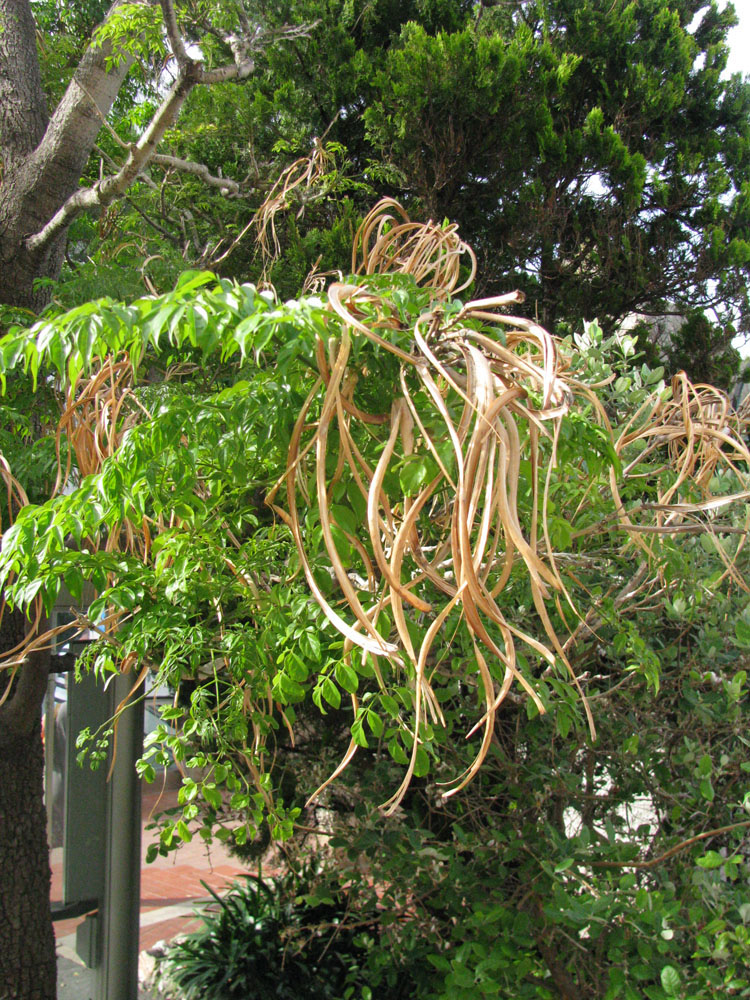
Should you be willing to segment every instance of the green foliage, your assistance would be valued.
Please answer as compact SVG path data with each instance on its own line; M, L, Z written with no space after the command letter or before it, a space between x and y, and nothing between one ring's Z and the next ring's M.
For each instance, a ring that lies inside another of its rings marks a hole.
M108 351L126 353L144 374L134 390L143 421L128 432L118 451L94 474L78 478L74 491L22 510L6 537L2 575L7 598L23 604L39 593L50 608L64 584L77 601L90 580L99 594L88 613L92 622L113 611L124 618L115 641L98 644L90 663L104 677L131 656L159 663L158 678L183 691L185 717L177 735L168 716L144 759L143 776L153 781L154 768L175 759L200 768L223 753L230 763L201 784L201 801L207 813L201 836L243 836L225 824L220 788L226 789L226 807L248 814L244 837L253 836L270 808L277 835L289 835L296 814L254 782L263 754L248 767L240 746L250 724L261 741L295 717L291 707L312 685L314 656L325 671L332 658L319 613L290 579L291 538L283 526L273 524L262 498L283 469L290 430L302 399L300 381L320 318L321 304L313 298L279 308L270 294L204 275L186 274L174 292L158 300L141 299L128 306L104 300L40 322L30 334L17 327L6 336L1 351L4 365L24 367L37 384L37 398L43 398L50 369L63 381L82 380ZM147 557L107 552L103 541L144 522L153 524ZM162 824L160 846L165 853L187 837L183 823L196 819L198 808L190 796L179 819ZM190 374L163 381L165 368L179 358ZM25 473L36 452L27 449L13 467ZM287 708L273 716L266 707L271 696ZM54 441L44 443L48 464L54 464ZM15 370L8 375L8 388L20 382Z
M0 569L7 599L24 606L39 592L50 606L64 583L76 600L89 580L98 592L87 618L111 626L83 664L105 677L116 670L152 667L143 685L167 681L176 692L145 752L139 771L149 781L175 759L186 772L176 811L160 818L150 857L198 837L246 847L270 834L293 841L295 823L318 825L301 797L330 775L352 739L359 749L347 772L322 792L332 863L317 879L306 910L252 881L220 907L212 924L172 959L183 990L228 989L228 973L240 991L283 968L320 976L321 995L449 998L688 998L700 1000L749 990L746 713L750 606L741 582L750 576L744 548L728 589L720 582L747 511L706 517L711 534L650 535L654 561L648 574L618 526L606 487L611 474L622 479L622 501L634 519L673 478L662 451L645 458L637 445L615 457L609 436L581 410L562 423L557 466L549 469L550 533L558 566L575 607L596 612L569 655L594 712L599 739L589 742L579 696L562 668L524 650L517 666L534 683L547 715L510 696L499 711L487 760L471 787L445 800L441 783L461 773L475 756L476 668L472 646L449 615L444 627L453 640L429 667L446 725L423 724L413 786L396 814L384 820L376 809L398 785L412 748L413 688L395 673L381 690L370 658L343 661L341 641L307 593L290 533L262 502L282 473L293 424L311 388L316 336L326 341L337 321L316 297L280 303L252 286L189 272L172 293L123 304L108 299L40 320L30 331L15 326L0 342L0 362L17 416L57 382L82 394L109 352L131 361L137 374L121 418L138 413L97 471L72 479L70 493L25 508L3 539ZM592 323L568 340L576 378L599 389L614 429L623 428L654 390L663 391L662 373L633 358L634 337L608 338ZM367 375L354 398L357 405L381 408L395 375L382 350L356 342L353 354ZM512 627L536 636L540 627L527 577L515 568L500 598ZM405 277L372 279L392 300L407 329L424 310L426 293ZM364 512L354 493L336 484L330 506L344 555ZM408 494L432 473L426 462L405 460L393 475ZM520 517L529 518L531 469L520 464L518 482ZM549 611L560 634L581 624L563 603ZM313 558L317 584L335 601L335 582ZM365 428L356 441L373 466L379 450ZM87 734L93 757L103 756L110 733ZM311 552L319 542L320 525L311 515L303 526ZM730 469L715 487L730 494L740 489ZM254 947L240 946L238 925L250 931ZM106 545L131 533L140 544Z
M257 357L277 331L285 342L279 361L281 373L305 348L301 338L307 330L307 350L312 348L316 322L322 324L321 305L317 299L301 300L283 310L276 308L273 292L258 292L253 285L242 285L226 280L216 284L211 273L185 272L180 278L174 291L160 298L140 298L128 306L105 298L90 302L59 316L41 320L28 335L26 330L14 326L0 344L0 375L19 365L36 380L42 363L48 364L57 375L74 387L83 372L88 372L95 361L123 352L136 370L146 351L156 351L162 365L194 349L196 357L218 355L223 362L235 357L241 362L249 356ZM201 295L195 293L210 284Z
M747 211L750 87L739 78L721 80L733 11L688 0L641 3L567 0L477 7L461 4L402 4L396 13L386 1L373 4L295 4L279 14L321 22L309 39L267 54L262 71L250 84L255 108L248 122L256 151L271 148L273 134L292 138L296 149L309 148L310 137L326 130L347 149L354 177L362 176L377 193L407 195L423 218L451 218L479 255L482 289L522 288L547 327L597 316L609 333L628 313L719 308L722 352L733 336L732 326L747 327L748 216ZM313 240L341 217L336 204L322 204L297 228ZM298 254L296 228L283 243L293 268ZM324 252L325 267L346 267L346 257L333 260ZM312 264L324 246L305 254Z
M28 375L13 371L6 384L4 393L0 399L0 453L9 464L32 502L41 502L50 495L57 475L57 457L54 439L54 430L59 415L58 402L53 385L34 386ZM18 330L34 321L35 317L24 310L5 307L0 310L0 330L4 334L11 328ZM11 522L7 505L7 495L0 497L0 524L4 530ZM62 455L64 459L67 449L63 446Z
M367 950L366 937L346 928L347 898L341 893L334 898L316 899L314 892L315 865L309 861L300 874L291 871L287 876L263 879L248 875L220 898L210 890L216 903L201 914L205 926L171 947L160 965L160 974L170 989L177 988L186 1000L272 1000L293 1000L299 996L301 987L312 1000L347 1000L372 995L363 979L363 960Z
M725 330L710 321L706 315L696 310L691 310L687 314L683 323L671 338L665 349L666 360L671 371L685 370L693 382L708 382L726 390L732 385L736 378L740 363L739 352L731 345L734 329Z
M741 195L748 171L747 86L737 79L725 84L718 78L727 58L723 38L733 15L709 9L696 28L687 29L701 5L694 2L633 4L557 0L540 5L522 4L511 17L498 9L487 11L479 24L439 34L416 24L406 25L377 79L377 96L365 114L368 139L399 168L431 217L454 217L480 256L480 272L491 287L519 284L536 301L543 323L596 315L607 324L633 310L656 312L667 297L689 306L714 299L714 289L698 275L712 271L720 281L725 305L731 297L744 316L748 309L737 286L748 232ZM731 117L737 144L727 162L714 137ZM684 270L685 252L694 260L690 273Z
M161 8L154 5L144 5L140 3L121 3L95 32L92 43L99 46L107 45L111 47L111 55L106 63L108 70L125 60L134 58L142 53L147 53L150 58L166 55Z
M616 461L605 434L581 413L563 423L557 467L549 470L550 543L574 605L596 615L571 656L595 715L599 740L587 741L581 702L562 669L521 653L517 668L534 683L547 715L511 697L502 706L485 766L469 790L445 801L441 784L470 766L478 738L466 738L477 708L474 651L462 637L431 668L446 726L422 725L414 784L397 814L385 820L375 811L399 782L415 739L407 724L414 693L403 678L381 691L371 661L343 662L341 643L306 592L291 535L263 503L282 471L295 416L309 391L316 335L326 342L333 321L314 297L283 303L241 281L262 271L248 237L222 263L224 279L189 272L164 296L137 298L144 280L167 289L188 260L216 259L244 229L281 169L324 133L340 150L339 167L277 223L282 253L271 274L283 297L296 294L310 268L346 270L356 221L375 194L407 193L423 217L455 219L478 253L484 289L523 288L541 321L571 335L576 376L599 390L614 429L623 428L647 395L677 368L727 384L737 363L727 341L748 326L750 87L741 79L722 80L732 9L694 0L553 0L499 4L293 0L262 11L264 26L317 21L309 38L261 52L248 83L194 91L162 148L243 183L240 199L159 169L97 220L76 220L59 305L79 307L24 330L29 317L4 315L0 359L5 394L1 447L34 503L3 538L0 572L9 599L24 606L39 592L50 606L64 584L77 600L87 580L97 589L91 624L110 614L113 628L87 655L101 678L135 663L151 667L143 688L166 680L176 692L139 765L145 781L176 760L187 772L176 811L158 820L151 858L195 837L248 847L317 820L303 796L330 776L352 739L359 749L346 774L321 794L332 859L302 907L289 900L307 889L246 883L179 955L182 989L202 996L232 974L240 996L262 981L296 996L315 965L322 996L444 998L702 1000L750 993L747 727L750 564L743 550L728 590L719 585L748 510L706 520L708 535L647 536L654 555L650 588L639 593L639 554L617 529L607 483L628 468L622 502L634 518L674 481L661 451L643 460L635 448ZM52 413L65 406L59 391L85 382L109 353L130 359L138 374L131 394L140 417L95 474L73 476L71 494L46 500L53 474ZM35 3L44 81L51 104L58 99L106 3ZM159 10L135 4L129 11L151 35L145 47L125 19L114 42L126 42L139 64L110 122L125 143L137 137L151 113L162 70ZM632 337L609 337L625 314L668 311L687 317L671 344L636 363ZM356 346L363 371L355 402L371 411L387 397L396 375L378 350ZM331 496L337 542L349 572L356 573L357 496L340 489ZM540 628L527 579L514 571L501 600L513 626L535 636ZM201 16L230 28L231 8L200 3L177 7L187 38L199 41ZM427 461L406 459L397 470L398 487L409 495L433 474ZM392 283L401 316L415 319L425 303L408 281ZM146 524L151 540L116 555L107 545ZM94 761L105 756L110 729L81 740ZM550 615L561 632L580 623L563 601ZM521 465L518 494L528 519L532 470ZM317 585L335 602L337 589L322 564L312 564ZM311 549L320 541L320 524L310 516L303 527ZM124 154L110 133L99 144L116 163ZM215 41L203 39L207 63L226 57ZM357 444L375 465L378 451L365 433ZM277 978L281 960L298 981ZM236 945L250 928L253 948ZM601 318L580 333L581 318Z
M110 5L106 0L79 0L75 3L62 3L55 0L33 0L32 8L38 31L37 42L40 66L44 88L51 107L59 101L73 74L74 70L95 27L105 16Z
M52 491L57 475L57 458L53 434L57 410L54 394L46 387L40 391L34 391L29 378L13 374L0 403L0 452L10 464L17 478L23 483L30 500L37 502L46 499ZM3 526L8 523L3 505Z
M660 662L661 686L657 698L639 673L623 676L617 641L624 627L616 612L579 651L578 667L588 664L589 685L599 732L596 743L588 746L574 727L563 733L553 720L527 717L521 706L509 705L496 729L496 743L476 780L459 799L441 802L434 784L418 784L406 799L404 816L387 821L361 807L357 832L343 825L332 844L339 852L334 880L355 880L356 897L366 912L376 893L384 908L383 931L409 965L426 959L432 972L415 997L593 998L688 997L700 1000L746 993L750 914L744 889L750 869L748 854L747 742L743 733L747 703L747 657L721 623L732 620L748 602L739 593L730 599L704 599L690 626L657 608L632 611L633 624ZM352 788L367 788L375 800L388 789L387 757L375 753L355 776L349 775ZM460 740L460 707L443 701L445 713L457 721L456 736L441 749L442 756L470 759ZM699 556L682 570L695 581L688 599L702 592L713 562ZM357 875L363 855L368 859L367 876ZM409 914L404 922L387 915Z

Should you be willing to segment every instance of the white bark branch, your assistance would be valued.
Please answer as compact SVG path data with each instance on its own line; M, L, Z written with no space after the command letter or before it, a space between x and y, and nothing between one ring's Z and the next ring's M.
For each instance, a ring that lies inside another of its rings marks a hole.
M239 194L239 185L234 180L214 177L204 165L157 153L157 147L177 119L186 98L195 85L208 85L247 78L255 69L253 53L271 41L298 38L308 34L312 26L286 27L266 34L257 28L248 35L226 36L235 58L234 64L206 71L198 61L189 57L180 34L171 0L160 0L170 42L178 64L177 78L140 139L129 146L126 161L112 176L102 179L91 187L75 191L36 233L25 238L26 249L32 253L41 250L65 230L77 215L98 206L105 206L123 195L150 163L158 162L162 165L189 172L228 195ZM79 112L84 100L90 110L88 115L96 119L98 132L102 116L109 108L125 76L121 66L102 78L104 55L100 53L99 75L95 81L86 80L83 91L78 87L77 103ZM106 93L106 101L98 100L103 86ZM94 132L86 149L91 150L96 136ZM40 154L47 141L47 134L38 150ZM117 0L110 13L123 1ZM75 81L68 88L72 92Z
M133 62L133 56L125 56L115 61L108 71L107 64L113 53L109 42L91 44L85 52L77 69L49 122L45 134L33 156L41 169L57 172L62 168L78 180L83 170L103 120L108 115ZM113 15L123 0L118 0L109 8L107 19Z
M73 219L83 211L99 206L105 206L124 194L153 156L157 146L166 132L175 122L187 95L195 84L195 79L180 73L177 80L160 106L151 122L137 143L132 145L124 164L117 173L101 180L92 187L78 190L69 198L40 231L26 239L27 249L32 252L39 250L68 226Z
M154 154L150 162L155 165L191 174L201 179L206 185L218 188L222 194L229 196L237 196L240 191L240 185L235 180L211 174L206 165L196 162L165 154Z
M69 225L75 217L85 211L90 210L104 203L100 196L100 183L92 188L81 189L73 194L64 204L47 224L36 234L26 239L26 246L29 251L34 252L40 250Z
M248 78L254 72L255 66L254 58L248 57L231 65L227 65L210 70L202 70L200 82L204 84L211 85L226 82L233 80L240 81Z
M186 49L178 24L174 7L172 0L160 0L164 23L172 52L180 68L184 67L191 61Z

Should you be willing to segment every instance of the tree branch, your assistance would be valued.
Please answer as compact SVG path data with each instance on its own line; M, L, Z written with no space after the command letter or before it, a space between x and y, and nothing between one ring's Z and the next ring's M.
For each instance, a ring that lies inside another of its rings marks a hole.
M580 997L580 992L576 984L560 960L560 951L555 948L544 938L542 933L536 936L537 948L550 973L553 982L561 1000L575 1000Z
M178 64L177 78L145 131L137 142L130 145L125 163L112 176L102 179L92 187L75 191L54 213L49 213L43 225L26 239L26 249L33 253L41 250L64 231L76 216L85 211L110 204L113 200L122 197L138 176L152 162L191 173L228 195L239 194L239 185L231 179L217 178L204 165L155 152L167 131L176 121L186 98L195 85L209 85L230 80L242 80L254 71L254 52L271 41L298 38L308 34L312 25L285 28L263 34L258 27L249 34L226 36L227 44L231 47L235 60L234 64L206 71L200 62L189 57L179 32L172 0L160 0L171 45ZM105 82L109 95L116 79L101 80L101 73L95 82L87 79L76 85L90 103L89 91L97 96ZM97 122L87 147L87 155L93 146L104 112L97 98L91 116ZM125 77L122 72L111 100ZM111 14L122 0L118 0L110 10ZM99 63L105 57L100 53ZM79 96L79 105L84 100Z
M211 85L230 81L232 80L241 81L253 74L255 67L255 59L249 56L238 61L233 65L228 65L211 70L202 70L200 82L207 85Z
M244 7L244 3L240 0L237 6L238 21L239 21L242 31L249 36L252 31L252 27Z
M37 169L50 180L35 186L37 206L48 220L55 210L46 204L45 191L49 192L49 197L59 198L60 176L64 177L64 185L70 194L75 193L103 120L108 114L133 62L132 56L122 56L108 69L108 63L113 55L111 44L106 40L100 44L95 41L87 48L71 81L50 120L45 133L33 156ZM115 0L106 17L111 17L124 0ZM55 208L61 203L57 200Z
M680 842L659 856L650 860L644 861L619 862L609 861L589 862L590 867L605 868L618 868L649 869L664 862L674 855L700 841L739 829L750 827L750 819L706 831Z
M181 70L185 67L192 61L189 56L185 47L184 41L179 30L175 10L172 0L160 0L164 23L172 52Z
M219 34L232 53L235 64L201 72L200 83L212 84L235 80L242 81L254 72L254 57L257 52L276 41L290 41L298 38L307 37L318 22L295 26L285 25L279 29L263 30L258 26L253 30L250 26L245 12L240 18L243 24L243 34Z
M75 217L85 210L107 205L124 194L151 159L159 142L175 121L189 92L195 84L198 74L196 64L190 63L190 72L180 74L146 130L137 143L131 146L125 162L117 173L101 180L90 188L78 190L68 199L39 232L27 239L26 246L32 252L39 250L65 229Z
M126 196L124 200L143 218L145 222L175 246L179 247L180 243L178 238L174 233L170 233L167 229L158 223L153 219L132 199Z
M9 700L0 706L0 746L8 744L27 735L33 726L39 723L41 707L47 687L49 674L50 658L49 646L34 646L26 656L26 661L20 669L15 690ZM47 616L40 616L33 630L37 636L42 635L47 631Z
M237 196L240 191L240 186L234 179L212 175L206 165L165 154L154 154L151 158L152 164L189 173L199 178L209 186L217 187L225 196Z

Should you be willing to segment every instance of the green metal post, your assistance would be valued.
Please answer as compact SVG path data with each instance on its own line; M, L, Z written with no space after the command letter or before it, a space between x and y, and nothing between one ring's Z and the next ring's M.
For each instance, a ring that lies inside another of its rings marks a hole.
M101 924L102 960L97 970L97 1000L137 1000L138 976L141 843L141 806L140 783L135 770L135 763L142 751L143 733L143 701L128 707L119 717L115 765L108 785L104 899L100 914ZM132 689L132 675L119 675L110 686L112 693L111 714Z
M92 674L84 674L76 683L71 672L68 676L67 704L59 709L67 714L67 723L64 811L63 894L63 901L69 904L81 900L97 900L101 903L105 878L102 845L105 826L107 787L106 780L106 767L102 764L93 772L87 761L82 768L77 762L76 736L86 727L94 732L108 720L111 711L103 695L100 681Z

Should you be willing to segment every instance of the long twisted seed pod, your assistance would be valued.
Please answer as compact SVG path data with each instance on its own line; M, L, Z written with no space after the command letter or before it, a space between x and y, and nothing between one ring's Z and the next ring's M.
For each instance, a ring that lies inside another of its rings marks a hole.
M386 198L366 217L355 238L351 268L361 275L406 273L432 292L432 305L407 332L386 294L367 284L333 283L327 293L334 320L327 344L320 340L316 354L319 377L300 414L289 451L286 481L287 509L275 508L292 528L307 580L328 618L345 636L345 655L370 657L379 688L387 688L380 659L412 687L412 718L401 720L412 751L402 783L383 808L390 812L398 806L413 776L428 717L434 725L444 720L429 672L439 639L458 618L469 635L484 712L469 734L482 728L482 740L472 764L445 794L451 795L474 777L489 749L496 713L516 683L542 713L546 710L533 682L519 667L516 644L523 643L548 669L561 663L580 693L593 739L595 722L546 605L552 599L562 615L561 598L573 608L551 545L547 511L562 421L579 401L589 405L600 426L610 432L608 417L592 389L572 378L555 339L537 323L500 311L524 300L518 292L472 301L447 316L443 306L447 296L467 287L475 273L475 258L452 226L413 224L399 204ZM654 526L667 532L686 512L675 501L688 478L705 491L718 464L736 466L749 458L738 424L730 426L726 399L708 387L692 387L683 374L675 381L670 402L657 401L611 444L619 452L638 441L647 452L666 446L678 476L665 495ZM378 412L368 412L353 401L354 387L370 374L355 357L359 338L395 356L399 367L397 386ZM311 479L316 483L314 501L322 531L323 546L344 610L324 596L314 575L298 513L297 496ZM351 570L335 538L336 519L329 509L333 483L347 484L367 502L357 535L343 533L365 569L364 576ZM527 634L507 620L499 601L516 565L525 572L544 639ZM417 458L433 471L414 490L397 488L396 468ZM614 470L611 484L622 528L647 552L642 529L624 510ZM531 500L525 515L519 504L519 476L523 459L529 461ZM374 467L364 459L359 442L377 442ZM546 440L546 472L541 468L540 441ZM338 442L333 475L330 449L333 438ZM353 740L337 775L357 749ZM464 259L469 259L469 278L461 283Z

